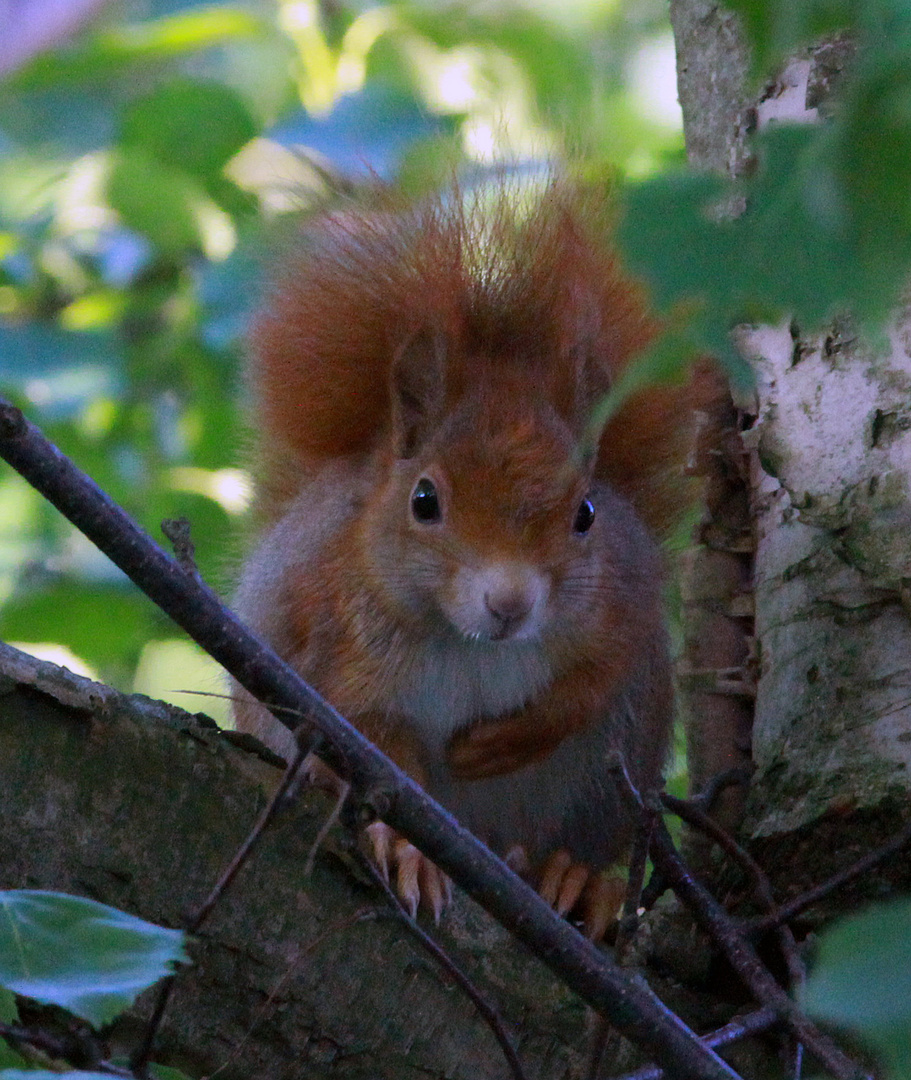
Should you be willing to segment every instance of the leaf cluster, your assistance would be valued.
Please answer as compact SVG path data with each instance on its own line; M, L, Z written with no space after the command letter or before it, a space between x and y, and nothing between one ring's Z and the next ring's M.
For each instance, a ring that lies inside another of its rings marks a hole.
M657 305L692 348L723 356L736 365L728 333L738 323L777 322L788 317L809 332L846 313L871 328L881 325L898 301L911 268L911 12L906 5L885 0L848 3L807 0L797 4L731 0L748 33L756 72L765 71L824 34L849 35L855 46L854 57L830 117L825 124L772 123L751 141L751 169L734 180L682 171L662 174L628 190L620 238L632 268L649 282Z

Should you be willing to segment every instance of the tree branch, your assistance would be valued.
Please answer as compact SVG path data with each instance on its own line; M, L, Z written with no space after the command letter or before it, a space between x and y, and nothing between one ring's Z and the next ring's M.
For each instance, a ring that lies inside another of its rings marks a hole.
M621 1032L681 1080L731 1080L736 1074L708 1048L646 987L619 968L545 904L537 894L375 748L275 654L246 629L209 588L196 581L142 531L121 509L39 432L14 406L0 397L0 454L92 541L244 687L266 705L294 711L277 713L292 730L304 722L315 726L326 738L324 755L328 763L372 802L381 818L404 835L528 947L599 1013L603 1013Z

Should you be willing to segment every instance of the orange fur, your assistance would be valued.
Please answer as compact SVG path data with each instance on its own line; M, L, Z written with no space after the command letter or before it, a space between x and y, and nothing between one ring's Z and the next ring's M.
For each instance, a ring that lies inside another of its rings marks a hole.
M329 699L489 842L505 851L519 844L538 865L558 847L577 861L600 867L623 854L631 826L604 769L605 756L619 751L637 784L648 787L658 780L671 720L671 680L660 598L660 561L653 536L666 528L687 501L681 472L695 390L652 388L631 398L603 430L594 453L587 449L591 411L657 332L638 288L624 278L604 237L602 209L592 197L555 181L527 205L503 187L477 210L455 193L422 207L332 214L317 222L275 285L250 334L263 535L244 572L238 599L240 610ZM239 725L283 746L286 736L262 708L247 701L237 709ZM414 503L429 484L434 502ZM426 521L415 505L433 506Z
M259 483L267 518L274 519L298 489L300 472L341 456L369 452L381 438L390 409L388 380L393 351L419 327L442 331L460 349L460 369L452 374L453 399L480 377L490 358L522 353L524 380L544 379L542 390L566 415L574 409L579 391L590 408L655 336L656 324L647 312L641 290L622 275L613 251L604 241L604 214L594 198L554 183L517 229L511 193L503 192L479 222L454 193L452 200L397 212L343 211L317 222L291 264L284 268L250 334L258 430L268 433ZM643 519L661 532L680 510L679 465L694 393L658 385L634 395L606 427L601 437L597 474L630 497ZM575 350L589 350L598 360L590 386L575 385ZM498 264L482 276L470 272L490 257L484 247L497 252Z

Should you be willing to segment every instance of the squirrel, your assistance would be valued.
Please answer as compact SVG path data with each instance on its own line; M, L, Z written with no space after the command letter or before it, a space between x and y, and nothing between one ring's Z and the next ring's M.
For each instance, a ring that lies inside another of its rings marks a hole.
M249 335L260 536L242 571L235 604L241 616L349 720L489 846L535 879L540 891L561 913L578 912L588 934L600 937L618 907L617 885L600 872L627 854L634 828L609 766L619 756L639 789L658 786L667 750L675 695L662 602L663 572L659 540L687 502L683 472L695 392L676 386L653 386L634 394L597 432L592 411L658 332L640 287L624 276L606 235L605 210L599 198L562 179L552 179L532 196L500 183L470 199L458 189L418 206L330 212L317 219L272 284ZM379 822L369 827L375 858L413 912L424 901L438 917L450 894L444 874ZM236 724L287 755L293 737L266 709L240 690L235 704Z

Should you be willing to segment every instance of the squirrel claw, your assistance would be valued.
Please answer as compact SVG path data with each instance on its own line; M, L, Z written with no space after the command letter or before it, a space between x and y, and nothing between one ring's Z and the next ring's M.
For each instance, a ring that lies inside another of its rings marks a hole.
M581 922L583 931L592 941L599 941L604 935L609 925L617 917L625 891L625 883L617 877L606 877L582 863L573 862L570 852L560 848L548 857L541 872L538 890L542 898L561 915L576 914Z
M608 927L618 918L627 888L626 881L615 876L606 876L602 874L595 874L590 880L585 890L582 903L583 911L583 929L587 937L596 942L602 939Z
M384 880L388 884L390 880L390 860L395 833L389 827L382 822L376 821L367 826L366 830L373 856L374 861Z
M416 916L418 908L422 904L431 910L435 923L439 923L443 911L452 898L451 882L445 874L413 845L384 823L374 822L366 828L374 860L385 881L389 883L395 870L395 892L412 918Z

